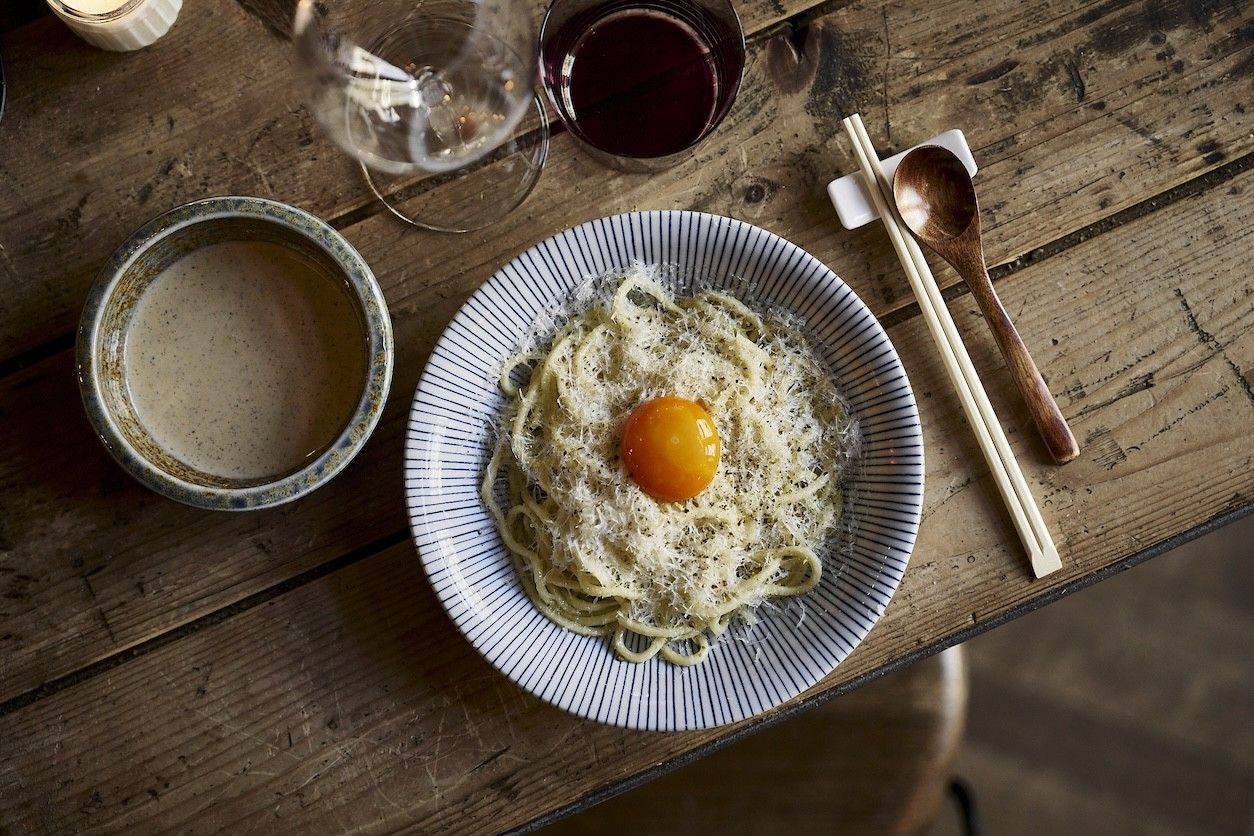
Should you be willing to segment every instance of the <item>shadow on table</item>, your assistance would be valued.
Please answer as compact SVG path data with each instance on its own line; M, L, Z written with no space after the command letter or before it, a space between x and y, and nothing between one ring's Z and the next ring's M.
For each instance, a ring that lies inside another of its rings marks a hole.
M285 38L291 38L293 16L297 5L297 0L238 0L240 6L248 12L263 21L272 31Z

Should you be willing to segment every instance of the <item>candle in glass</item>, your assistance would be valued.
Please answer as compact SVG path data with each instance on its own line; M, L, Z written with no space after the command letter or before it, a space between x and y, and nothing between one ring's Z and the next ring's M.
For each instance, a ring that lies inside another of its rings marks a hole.
M142 48L154 42L168 31L180 11L182 0L46 0L52 11L83 39L100 48L115 51L128 51Z

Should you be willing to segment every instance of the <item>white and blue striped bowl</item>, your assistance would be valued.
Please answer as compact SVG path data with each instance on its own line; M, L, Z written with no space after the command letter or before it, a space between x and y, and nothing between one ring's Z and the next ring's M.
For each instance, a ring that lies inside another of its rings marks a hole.
M538 697L579 716L633 729L678 730L706 728L739 721L784 703L825 677L862 641L883 612L903 576L918 528L923 492L923 451L917 408L906 375L892 344L870 311L836 275L812 255L770 232L733 219L693 212L657 211L626 214L588 222L535 245L494 274L463 306L437 344L418 386L409 421L406 449L406 492L411 525L420 556L437 596L471 644L509 678ZM724 638L703 663L684 669L655 658L641 665L619 661L605 638L580 636L554 625L532 605L477 491L491 445L490 423L505 404L497 384L499 370L536 319L587 278L624 268L634 260L675 266L679 286L734 286L761 306L791 309L804 318L863 432L862 460L847 489L847 543L825 568L819 587L804 597L804 618L792 606L764 608L749 641Z

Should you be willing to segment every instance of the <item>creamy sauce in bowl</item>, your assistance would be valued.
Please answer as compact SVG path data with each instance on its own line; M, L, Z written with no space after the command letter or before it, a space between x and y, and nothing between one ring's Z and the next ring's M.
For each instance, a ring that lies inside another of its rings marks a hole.
M137 418L159 446L182 463L213 476L239 480L264 480L291 472L327 448L350 421L363 392L366 372L366 341L361 317L344 283L292 249L267 241L226 241L192 251L163 270L140 295L127 330L124 358L126 384Z

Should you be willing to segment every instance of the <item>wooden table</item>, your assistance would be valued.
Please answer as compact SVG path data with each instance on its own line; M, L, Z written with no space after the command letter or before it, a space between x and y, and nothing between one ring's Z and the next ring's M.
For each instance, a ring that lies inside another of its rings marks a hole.
M1254 287L1247 261L1254 241L1253 5L1236 2L1021 0L1002 2L740 0L750 50L744 85L730 118L690 161L657 176L615 174L590 161L558 134L540 187L507 223L462 237L413 231L380 210L345 157L326 142L290 90L291 46L252 10L231 0L187 2L171 34L147 51L119 56L88 48L30 0L2 12L9 99L0 132L0 829L16 832L78 829L500 830L555 816L690 760L722 742L1058 598L1248 512L1254 504ZM882 621L838 671L786 709L730 729L670 735L626 732L575 719L526 695L484 663L450 625L426 584L407 531L402 499L401 442L408 402L433 341L467 295L504 262L539 238L592 217L638 208L692 208L748 220L794 240L834 268L882 319L904 360L922 412L928 465L925 519L907 576ZM132 229L175 204L214 194L255 194L291 202L330 220L372 263L390 302L399 347L392 401L368 448L331 486L273 511L236 515L190 510L143 490L111 462L84 419L74 376L72 336L86 289L103 260ZM949 301L1063 552L1064 571L1034 582L881 228L842 231L823 192L828 179L855 166L838 117L862 111L884 155L956 126L965 130L979 162L988 254L999 289L1084 448L1065 468L1050 466L969 296L953 285Z

